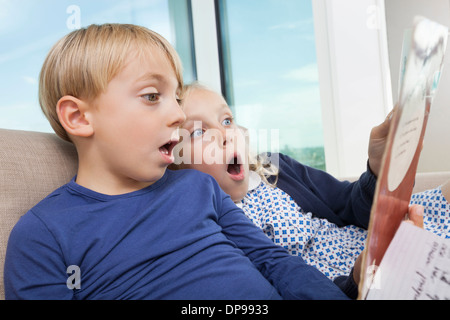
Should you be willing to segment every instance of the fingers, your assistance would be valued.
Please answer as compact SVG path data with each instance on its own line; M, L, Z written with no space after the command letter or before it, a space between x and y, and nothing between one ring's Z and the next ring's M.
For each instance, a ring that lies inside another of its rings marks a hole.
M388 136L391 121L397 109L397 106L395 106L386 117L384 121L380 124L372 128L371 134L371 138L374 139L384 139Z
M394 115L397 111L398 107L396 104L394 107L389 113L386 117L384 121L381 125L382 127L383 125L384 130L389 130L390 125L392 118L393 120Z
M414 204L415 205L411 205L408 210L408 221L418 227L423 228L423 223L424 207L420 205Z
M357 258L354 265L353 274L353 279L356 284L359 284L360 280L360 276L363 256L364 250Z

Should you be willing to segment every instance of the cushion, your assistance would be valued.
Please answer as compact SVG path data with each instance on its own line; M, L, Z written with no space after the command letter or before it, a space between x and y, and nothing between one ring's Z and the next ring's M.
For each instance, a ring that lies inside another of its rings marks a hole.
M25 131L0 129L0 299L4 299L4 284L3 277L4 261L8 238L11 230L20 217L51 192L60 186L68 182L76 174L77 166L77 154L74 145L59 138L55 134Z

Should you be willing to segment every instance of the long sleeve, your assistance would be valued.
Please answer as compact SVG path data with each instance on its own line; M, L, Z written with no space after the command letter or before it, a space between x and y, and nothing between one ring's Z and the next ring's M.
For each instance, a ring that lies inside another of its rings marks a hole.
M345 299L346 297L336 285L314 268L309 266L299 257L292 257L282 248L272 243L259 228L254 226L219 187L212 177L194 170L168 173L158 182L146 188L128 194L113 196L100 194L71 182L45 199L19 220L11 234L7 250L5 266L5 289L7 299L93 299L104 300L127 299L185 299L192 300L215 299L259 300L268 299ZM71 288L72 271L71 266L79 266L81 288Z
M67 299L69 300L73 298L73 292L67 285L67 281L70 275L63 272L68 269L64 264L63 258L58 245L52 235L43 223L31 212L31 211L22 217L14 228L10 236L6 255L4 277L6 299L30 299L34 300L49 299Z
M223 203L223 213L219 218L219 223L223 229L223 233L240 248L264 276L278 291L284 299L347 299L346 295L330 280L315 268L306 264L301 257L296 256L292 256L283 248L273 244L258 227L254 226L245 216L243 212L232 203L231 199L225 197Z

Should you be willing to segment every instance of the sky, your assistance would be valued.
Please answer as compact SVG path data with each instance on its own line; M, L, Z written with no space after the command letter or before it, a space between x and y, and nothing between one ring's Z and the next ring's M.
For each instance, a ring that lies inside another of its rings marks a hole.
M281 144L297 147L308 147L323 146L323 138L319 86L314 33L313 17L311 0L227 0L227 11L229 32L231 63L236 121L248 128L279 129Z
M168 4L167 0L59 0L0 0L0 128L5 128L51 132L51 128L41 111L38 102L38 80L40 69L48 52L55 42L75 28L93 23L119 22L124 23L134 23L144 25L160 33L169 40L173 42L171 30Z
M318 79L311 0L226 0L230 40L231 65L235 102L235 116L239 123L251 129L279 129L282 143L298 147L323 146ZM48 51L55 42L76 27L97 23L116 22L141 24L160 33L174 44L174 38L168 0L0 0L0 127L52 132L51 128L41 111L38 102L38 80L39 72Z

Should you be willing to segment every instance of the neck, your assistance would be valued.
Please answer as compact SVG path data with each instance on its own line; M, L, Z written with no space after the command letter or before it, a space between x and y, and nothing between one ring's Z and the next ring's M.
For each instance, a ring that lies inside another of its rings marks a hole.
M91 158L87 159L79 156L79 165L75 182L80 185L96 192L108 195L119 195L128 193L142 189L154 183L156 181L138 181L126 176L117 174L113 169L109 170L107 166L99 159L95 158Z
M117 195L124 194L136 191L148 187L155 182L142 182L127 178L120 179L119 177L113 176L107 173L98 171L92 170L94 168L87 168L80 167L77 173L76 183L86 188L102 194L109 195Z

